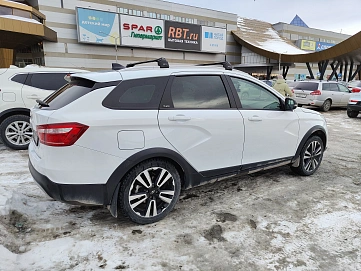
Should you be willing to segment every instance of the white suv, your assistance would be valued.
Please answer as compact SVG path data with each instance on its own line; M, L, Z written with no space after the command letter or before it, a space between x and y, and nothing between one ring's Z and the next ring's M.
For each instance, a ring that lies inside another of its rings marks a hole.
M232 69L228 62L223 63L225 68L195 67L169 67L165 59L157 59L158 64L163 68L126 68L111 72L78 74L72 75L70 83L47 98L31 110L31 121L35 135L29 147L29 169L34 179L51 198L69 203L106 205L114 217L121 213L140 224L153 223L165 217L177 202L181 189L187 189L207 182L242 173L249 173L289 164L292 170L301 175L312 175L320 165L327 142L327 129L325 120L319 112L296 107L294 100L284 97L268 85L244 73ZM246 86L251 95L242 98L238 85Z
M10 66L10 68L0 69L0 138L3 143L10 148L19 150L27 148L31 139L32 133L29 121L30 108L35 105L37 98L41 100L45 98L54 91L58 89L68 82L63 78L70 73L84 72L78 69L54 68L41 67L37 65L29 65L24 68L19 68L15 66Z

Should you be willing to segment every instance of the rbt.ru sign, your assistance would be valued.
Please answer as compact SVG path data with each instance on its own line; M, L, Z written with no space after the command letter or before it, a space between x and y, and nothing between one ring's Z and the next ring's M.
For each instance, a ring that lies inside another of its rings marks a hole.
M224 29L209 27L202 26L202 51L225 53L226 51L226 30Z

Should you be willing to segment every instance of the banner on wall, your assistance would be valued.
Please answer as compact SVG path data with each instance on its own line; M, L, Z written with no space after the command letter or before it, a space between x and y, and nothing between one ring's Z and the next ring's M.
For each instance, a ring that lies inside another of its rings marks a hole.
M118 14L110 12L101 11L89 9L81 8L77 8L77 21L78 37L78 41L84 43L107 44L111 45L116 43L120 45L119 24L119 19Z
M211 27L202 26L202 45L201 47L202 51L211 52L225 53L226 51L226 29L223 29Z
M125 15L121 15L121 35L122 45L132 46L147 47L160 48L164 48L164 25L163 20L150 19Z
M200 25L182 23L171 21L165 21L165 48L197 51L201 51L201 43L202 31Z
M302 40L301 43L300 48L303 50L311 51L315 51L316 47L316 42L314 41L306 40Z
M316 42L316 51L320 51L333 47L335 44L323 42Z

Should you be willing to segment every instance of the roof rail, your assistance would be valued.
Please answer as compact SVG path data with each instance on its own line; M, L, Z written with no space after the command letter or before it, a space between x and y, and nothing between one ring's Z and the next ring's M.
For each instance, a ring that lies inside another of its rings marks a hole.
M136 66L136 65L148 63L157 62L159 67L162 68L169 68L169 64L167 60L164 58L160 58L156 59L147 61L132 63L127 64L126 66L127 68Z
M231 64L227 61L222 62L209 63L203 64L198 64L195 66L208 66L217 65L221 65L223 66L225 70L232 70L233 68Z
M118 63L112 63L112 70L119 70L124 69L126 68L122 65Z

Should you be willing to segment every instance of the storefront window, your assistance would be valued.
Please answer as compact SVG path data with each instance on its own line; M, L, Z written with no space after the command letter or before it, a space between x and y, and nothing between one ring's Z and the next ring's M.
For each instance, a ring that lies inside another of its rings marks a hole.
M13 9L13 15L26 18L31 18L31 13L27 11L17 9Z
M0 6L0 15L12 15L12 8L4 7L5 6Z

